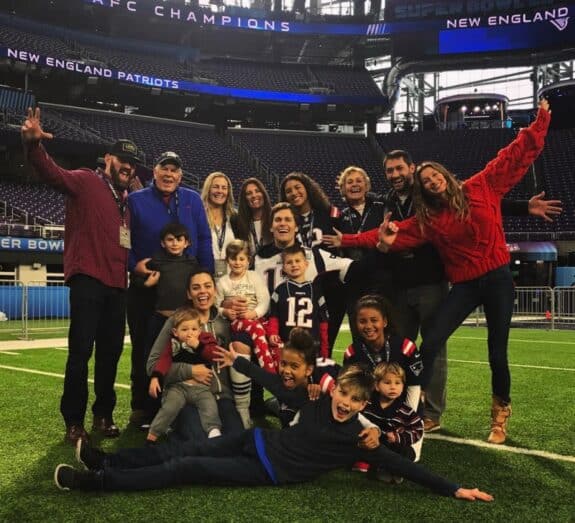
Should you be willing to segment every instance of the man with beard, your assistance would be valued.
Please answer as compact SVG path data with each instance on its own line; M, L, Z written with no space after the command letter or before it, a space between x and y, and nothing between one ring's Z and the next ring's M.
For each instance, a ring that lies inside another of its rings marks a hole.
M65 280L70 289L70 325L68 339L68 354L63 392L60 409L66 425L65 440L73 444L79 439L88 440L84 424L88 398L88 364L95 343L96 351L94 377L95 400L92 406L93 418L92 430L106 437L117 437L121 433L112 419L116 400L114 385L118 361L122 351L125 328L127 269L128 251L130 247L129 214L126 203L127 189L135 173L135 166L140 160L138 148L130 140L118 140L104 157L105 168L96 171L86 168L66 170L57 165L47 153L41 143L42 139L52 139L52 134L43 131L40 120L40 109L29 109L21 133L27 159L42 181L66 195L64 267Z
M448 294L449 288L443 265L438 253L430 242L412 250L385 254L385 270L390 272L395 289L393 302L396 307L401 333L404 337L415 341L420 333L423 341L433 327L434 313ZM401 221L415 214L415 209L412 197L416 166L410 154L404 150L394 150L386 154L383 162L384 172L391 189L376 199L385 205L384 213L390 212L392 220ZM444 344L438 351L433 368L433 373L425 391L424 415L424 431L429 432L439 430L441 416L445 410L446 400L447 366L446 348ZM533 196L529 201L502 199L501 210L503 215L533 215L549 221L562 212L560 200L544 200L544 192ZM329 239L332 245L340 246L342 239L340 235L335 244ZM351 246L344 242L344 247Z
M147 268L146 263L160 248L160 232L167 223L179 223L187 229L190 237L190 244L184 253L196 258L200 266L213 272L214 266L210 230L200 195L192 189L181 186L182 176L182 161L179 155L172 151L166 151L157 158L153 172L153 184L139 191L132 192L128 198L131 222L132 247L129 258L130 284L128 290L127 316L132 345L131 364L131 409L130 422L144 430L148 425L160 405L148 395L149 378L146 372L146 364L150 350L157 332L150 331L150 321L155 310L156 292L154 287L145 287L138 283L138 278L147 277L152 271Z

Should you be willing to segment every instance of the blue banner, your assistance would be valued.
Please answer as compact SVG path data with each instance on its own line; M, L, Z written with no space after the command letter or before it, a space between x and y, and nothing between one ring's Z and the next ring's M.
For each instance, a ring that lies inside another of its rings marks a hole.
M0 48L0 56L24 62L68 71L101 78L112 79L151 87L183 91L252 100L298 103L320 104L378 105L384 103L386 99L383 94L379 96L326 95L291 92L270 91L251 89L244 89L200 83L182 80L162 78L144 75L137 73L112 69L102 65L96 65L92 62L86 63L81 60L64 59L41 55L31 51L12 48Z
M24 238L18 237L0 236L0 250L7 251L32 251L39 252L62 253L64 250L64 240L54 240L39 238Z

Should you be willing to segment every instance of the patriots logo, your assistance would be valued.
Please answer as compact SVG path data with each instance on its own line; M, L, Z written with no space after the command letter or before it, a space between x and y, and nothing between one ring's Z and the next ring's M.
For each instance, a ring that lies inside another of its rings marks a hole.
M423 370L423 363L420 361L414 363L409 367L415 376L419 376Z
M563 18L551 19L550 22L560 31L562 31L567 28L569 20L569 17L565 17Z

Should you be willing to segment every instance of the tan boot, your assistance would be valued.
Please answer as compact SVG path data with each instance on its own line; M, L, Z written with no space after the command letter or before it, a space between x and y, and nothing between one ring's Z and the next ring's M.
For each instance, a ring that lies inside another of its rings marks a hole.
M489 443L498 444L504 443L506 439L508 418L511 416L511 405L502 401L498 396L493 396L491 415L491 431L487 440Z

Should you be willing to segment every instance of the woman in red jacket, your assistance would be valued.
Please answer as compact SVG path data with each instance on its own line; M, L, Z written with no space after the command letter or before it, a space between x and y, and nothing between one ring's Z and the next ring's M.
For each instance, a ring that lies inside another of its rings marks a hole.
M448 296L435 315L433 332L429 333L421 346L424 363L423 389L428 382L437 350L477 306L483 305L487 322L489 358L492 375L493 398L489 442L501 444L506 440L507 422L511 413L510 398L510 376L507 355L508 338L514 299L513 283L509 267L510 258L503 230L500 206L501 199L523 176L542 150L550 119L549 103L544 99L540 102L537 118L529 127L521 131L513 142L501 151L483 170L460 184L444 166L435 162L425 162L419 165L415 177L414 192L415 216L397 223L389 223L389 214L380 227L359 235L342 235L342 247L377 245L380 250L398 251L413 248L430 241L439 251L452 287Z

